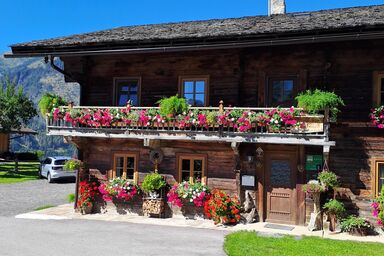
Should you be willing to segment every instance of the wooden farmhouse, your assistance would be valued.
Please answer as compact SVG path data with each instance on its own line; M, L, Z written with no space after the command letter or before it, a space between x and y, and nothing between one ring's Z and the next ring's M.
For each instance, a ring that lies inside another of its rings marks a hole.
M159 99L177 94L187 99L193 111L213 111L224 113L234 110L258 113L280 107L296 106L295 97L299 92L316 88L334 92L345 101L336 121L330 121L328 110L322 114L301 116L308 124L307 130L283 129L276 130L253 123L246 130L238 131L239 122L197 126L198 118L191 116L191 125L180 126L179 120L148 121L101 126L73 125L47 118L47 135L61 135L78 147L81 158L89 168L98 170L109 177L124 176L140 183L145 175L155 169L150 159L152 153L161 155L158 167L160 174L166 175L169 183L200 179L212 188L220 188L243 198L246 190L254 193L259 221L305 225L313 204L302 190L302 186L324 168L324 163L339 176L341 185L337 193L349 210L364 216L371 216L370 201L384 184L384 131L369 122L370 109L384 103L384 5L298 13L287 13L279 6L271 6L270 15L238 18L123 27L95 32L11 45L12 51L5 57L40 57L65 76L66 82L77 82L81 85L80 105L71 109L97 109L110 110L128 108L139 111L152 111L157 109ZM54 59L60 59L64 64L64 69L55 65Z

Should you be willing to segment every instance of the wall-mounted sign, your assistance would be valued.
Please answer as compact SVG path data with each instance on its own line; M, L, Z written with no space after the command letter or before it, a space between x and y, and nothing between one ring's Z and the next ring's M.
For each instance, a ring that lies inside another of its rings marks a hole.
M241 184L242 186L251 187L255 187L255 176L251 175L242 175L241 178Z
M308 171L318 171L322 169L323 160L323 156L321 155L306 155L306 162L305 169Z

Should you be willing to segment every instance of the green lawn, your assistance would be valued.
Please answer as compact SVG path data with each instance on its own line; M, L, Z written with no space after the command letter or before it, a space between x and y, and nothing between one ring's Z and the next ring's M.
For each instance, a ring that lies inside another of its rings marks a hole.
M21 182L29 180L34 180L38 179L38 172L40 165L40 163L36 162L19 162L19 170L18 172L14 172L15 165L14 162L8 162L4 163L0 163L0 183L14 183Z
M367 243L347 241L332 240L315 237L302 237L300 240L291 236L286 236L279 238L263 237L259 236L254 232L241 231L227 235L225 239L224 248L225 252L230 256L239 256L266 255L271 256L275 255L284 256L296 255L317 256L324 255L328 256L345 255L352 256L363 255L365 256L384 255L384 244L378 243Z

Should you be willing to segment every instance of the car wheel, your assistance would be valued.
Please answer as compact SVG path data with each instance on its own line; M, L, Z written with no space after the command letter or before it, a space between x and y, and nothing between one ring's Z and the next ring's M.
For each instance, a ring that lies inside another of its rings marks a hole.
M47 174L47 179L48 183L53 183L53 180L50 173Z

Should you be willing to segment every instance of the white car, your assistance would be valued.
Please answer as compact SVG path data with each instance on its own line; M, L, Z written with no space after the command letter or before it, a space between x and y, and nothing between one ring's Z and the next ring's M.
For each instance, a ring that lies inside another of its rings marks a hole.
M41 164L40 170L39 173L39 177L43 177L48 179L46 180L50 183L54 182L55 180L67 178L76 178L76 171L67 171L63 169L63 167L66 161L72 159L69 157L60 156L56 157L49 157L44 160Z

